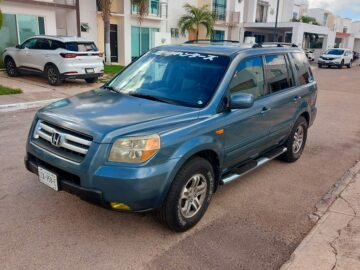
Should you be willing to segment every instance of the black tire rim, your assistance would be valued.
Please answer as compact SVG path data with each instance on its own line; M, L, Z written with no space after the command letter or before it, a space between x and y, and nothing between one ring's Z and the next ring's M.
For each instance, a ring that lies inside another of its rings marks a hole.
M58 76L56 71L53 67L49 67L51 68L48 68L48 72L47 73L49 82L52 84L56 84L58 80Z

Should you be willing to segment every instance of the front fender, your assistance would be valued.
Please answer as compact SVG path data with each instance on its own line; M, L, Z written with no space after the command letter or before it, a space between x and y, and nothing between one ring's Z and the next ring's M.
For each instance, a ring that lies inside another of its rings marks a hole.
M162 196L161 201L162 202L165 200L173 181L181 167L192 157L198 153L202 151L209 150L214 152L217 154L221 168L223 161L223 151L224 147L223 142L221 136L218 138L208 135L203 135L205 136L200 136L183 142L176 150L171 158L174 159L179 159L179 160L171 172Z

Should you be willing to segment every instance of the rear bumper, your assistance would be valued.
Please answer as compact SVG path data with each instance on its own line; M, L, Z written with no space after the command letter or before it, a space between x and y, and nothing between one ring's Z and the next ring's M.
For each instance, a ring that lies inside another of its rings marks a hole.
M82 79L93 78L97 78L103 76L103 73L93 73L77 74L67 74L66 73L62 74L62 77L65 78Z

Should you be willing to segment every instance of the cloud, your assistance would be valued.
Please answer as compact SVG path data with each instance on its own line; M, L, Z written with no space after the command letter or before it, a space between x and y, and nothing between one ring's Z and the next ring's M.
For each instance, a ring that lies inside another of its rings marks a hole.
M322 8L328 10L329 10L335 14L344 13L348 13L350 12L360 17L360 0L308 0L309 6L309 8Z

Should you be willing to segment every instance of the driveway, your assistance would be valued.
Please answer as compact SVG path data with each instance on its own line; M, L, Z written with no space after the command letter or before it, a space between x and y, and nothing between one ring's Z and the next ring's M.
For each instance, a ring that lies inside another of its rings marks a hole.
M314 206L330 188L360 157L360 115L359 111L360 97L359 84L360 66L350 69L313 69L319 83L318 116L314 125L310 130L306 149L302 158L294 164L287 164L276 160L232 183L223 187L216 193L204 218L194 229L182 234L174 233L161 226L148 214L126 214L109 211L90 204L64 192L56 193L38 182L37 177L24 169L23 158L25 151L25 139L35 111L24 111L0 114L0 259L3 269L189 269L278 269L287 259L314 224L308 217L314 210Z
M66 80L62 85L58 86L52 86L48 84L47 79L39 76L24 75L17 77L10 77L4 72L0 72L0 84L7 87L18 88L22 89L23 93L16 95L0 96L0 105L24 102L30 102L35 101L52 99L59 98L64 98L85 91L92 89L101 85L101 83L88 84L83 80Z

